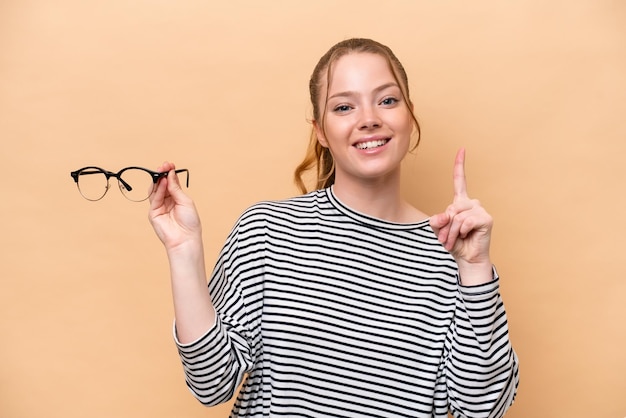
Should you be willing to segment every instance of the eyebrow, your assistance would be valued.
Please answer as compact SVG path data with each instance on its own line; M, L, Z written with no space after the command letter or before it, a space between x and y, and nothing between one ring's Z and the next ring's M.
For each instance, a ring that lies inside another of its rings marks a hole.
M398 84L395 82L390 82L382 85L378 87L373 90L374 93L377 93L391 87L395 87L399 88ZM340 92L328 97L327 100L338 97L344 97L357 95L359 93L352 91L343 91L345 92Z

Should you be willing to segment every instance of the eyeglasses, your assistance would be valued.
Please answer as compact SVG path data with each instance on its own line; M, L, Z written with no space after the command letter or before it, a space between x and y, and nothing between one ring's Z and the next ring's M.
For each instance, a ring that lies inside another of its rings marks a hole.
M157 172L141 167L126 167L116 173L111 172L98 167L90 166L69 173L76 183L80 194L86 199L92 201L97 201L103 198L109 189L109 179L113 177L117 178L120 190L125 197L130 200L136 202L140 202L146 200L154 192L159 179L167 176L168 172ZM177 169L174 173L186 173L186 188L189 184L189 171L186 169Z

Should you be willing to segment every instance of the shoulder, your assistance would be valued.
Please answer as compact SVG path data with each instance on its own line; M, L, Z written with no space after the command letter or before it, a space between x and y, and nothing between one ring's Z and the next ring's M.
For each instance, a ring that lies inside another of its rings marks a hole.
M246 225L264 223L286 223L297 223L304 220L309 219L317 213L326 209L330 205L325 190L317 190L309 193L284 199L260 201L248 207L240 216L237 223L239 226Z
M300 215L304 216L316 208L321 208L327 206L328 202L327 196L324 190L317 190L304 195L301 195L279 200L269 200L257 202L246 209L241 216L243 218L249 218L259 216L277 216L281 214L292 215Z

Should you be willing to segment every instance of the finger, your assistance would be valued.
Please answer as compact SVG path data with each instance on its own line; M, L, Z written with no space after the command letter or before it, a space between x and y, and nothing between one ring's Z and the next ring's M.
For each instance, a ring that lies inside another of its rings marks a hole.
M168 175L173 170L175 170L175 165L172 163L166 161L158 167L157 172L162 173L168 173ZM158 184L162 183L163 182L167 183L167 181L165 181L167 176L163 176L158 179Z
M159 180L153 193L150 194L149 198L151 210L159 207L163 204L168 188L167 182L168 183L167 179L159 179Z
M172 194L178 193L182 189L179 178L175 171L175 167L172 167L168 172L167 176L168 184L168 191Z
M192 202L188 195L186 194L181 185L179 176L175 172L174 166L168 173L166 180L167 188L167 192L166 197L169 196L171 197L175 205L181 204L187 206L192 204Z
M160 206L163 202L165 198L166 192L168 188L167 184L167 180L162 177L158 179L157 184L153 193L148 197L152 207L156 207ZM174 164L170 163L166 161L159 166L156 171L160 173L164 172L168 172L174 168Z
M441 229L439 231L437 234L437 238L439 242L447 248L447 245L449 241L449 233L451 226L450 222Z
M465 149L461 148L457 152L454 165L453 172L454 194L455 198L467 198L467 189L465 173L464 164L465 166Z
M174 168L174 164L167 161L165 161L158 167L156 171L159 172L167 172Z
M430 218L430 225L434 233L439 241L444 245L447 238L450 226L450 222L451 218L447 212L445 212L435 215Z
M470 216L465 219L464 220L460 227L459 231L459 235L462 239L466 239L475 229L477 229L478 224L478 220L475 216Z
M445 220L445 224L440 225L440 230L436 232L439 240L446 248L453 246L459 234L459 226L467 216L467 212L472 209L473 201L466 199L462 199L448 206L445 211L439 215L440 222Z
M449 251L453 249L458 239L462 239L466 237L467 231L464 232L463 227L466 221L464 214L460 213L451 220L445 240L445 248Z
M429 220L430 225L437 236L439 231L439 230L445 226L448 222L449 218L448 214L446 212L434 215L433 214Z

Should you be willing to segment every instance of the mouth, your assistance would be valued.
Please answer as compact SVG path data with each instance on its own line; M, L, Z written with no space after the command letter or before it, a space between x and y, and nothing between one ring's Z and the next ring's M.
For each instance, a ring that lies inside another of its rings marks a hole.
M354 145L357 149L363 150L367 150L376 148L381 147L385 145L389 142L390 138L386 138L384 139L372 140L360 142Z

